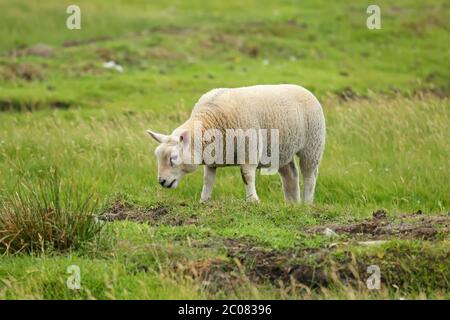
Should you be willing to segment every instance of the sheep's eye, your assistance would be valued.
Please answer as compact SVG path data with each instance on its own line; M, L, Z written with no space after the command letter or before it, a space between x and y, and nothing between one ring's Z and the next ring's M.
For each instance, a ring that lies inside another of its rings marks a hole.
M173 168L174 165L173 160L174 162L177 158L176 154L175 156L171 156L169 159L170 163L170 167L171 165Z

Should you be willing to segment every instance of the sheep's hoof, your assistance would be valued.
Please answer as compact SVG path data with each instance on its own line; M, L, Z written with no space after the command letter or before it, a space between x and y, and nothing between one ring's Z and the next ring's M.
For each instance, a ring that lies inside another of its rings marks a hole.
M205 203L209 202L210 199L208 198L204 199L200 199L199 203L201 204L205 204Z
M249 197L247 197L246 201L252 203L259 203L260 201L258 197L254 195L253 195Z

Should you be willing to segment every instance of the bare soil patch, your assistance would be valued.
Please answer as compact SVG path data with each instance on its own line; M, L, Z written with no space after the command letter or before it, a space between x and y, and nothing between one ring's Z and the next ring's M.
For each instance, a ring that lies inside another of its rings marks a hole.
M122 200L116 200L111 207L106 210L106 212L99 216L98 219L104 221L122 221L127 220L142 223L148 223L152 225L156 225L165 224L175 226L190 224L196 224L197 220L195 217L187 218L180 216L174 214L168 206L160 205L150 208L142 208L131 205Z
M12 64L7 64L0 66L0 76L3 80L10 81L14 81L18 79L29 81L41 80L44 78L42 68L35 64L29 63L10 63Z
M102 37L96 37L87 39L77 40L70 40L66 41L63 43L63 47L72 47L77 46L90 44L100 42L108 41L112 39L111 37L104 36Z
M309 228L304 231L309 234L323 234L326 229L330 229L339 235L343 235L358 239L379 240L392 238L407 239L433 240L440 234L450 232L450 213L445 215L431 215L425 214L420 210L412 214L403 214L393 218L389 219L386 212L382 210L378 210L373 213L373 217L357 223L347 224L336 224Z
M270 284L284 290L295 290L302 288L316 289L337 284L342 285L358 286L361 280L361 275L366 276L367 261L356 259L350 250L339 250L335 245L324 248L298 248L278 250L263 247L252 239L244 238L237 239L231 238L226 238L219 242L193 243L197 246L207 248L212 247L225 250L224 256L199 260L175 266L176 272L195 279L201 282L205 289L213 292L237 290L250 281L255 284ZM383 210L376 210L371 218L358 223L333 225L310 228L306 231L312 234L321 233L327 228L332 228L338 235L344 234L353 238L360 238L366 240L376 240L367 242L377 243L376 239L420 239L431 240L436 238L439 233L449 231L450 215L426 215L419 210L415 213L400 215L392 219L388 219L388 213ZM395 274L400 274L408 273L399 265ZM411 257L406 257L405 265L409 265ZM427 261L435 258L431 256L423 258ZM340 253L338 258L334 254L337 249Z
M330 253L330 249L314 249L310 248L283 250L272 250L256 247L251 243L241 243L232 239L227 239L225 243L228 257L243 264L246 271L246 276L253 282L269 282L275 285L281 285L291 283L292 281L313 287L326 285L330 280L323 269L324 258Z
M53 47L43 43L38 43L24 50L24 54L50 58L54 56L54 51Z
M314 249L308 248L284 250L273 250L261 247L248 239L234 239L228 238L223 240L222 246L225 250L225 257L208 259L191 262L185 265L176 267L176 271L182 273L186 276L200 280L205 288L210 291L227 290L233 290L238 288L248 281L260 284L268 283L277 287L284 287L307 286L311 288L316 288L329 285L335 279L325 270L328 270L328 260L325 259L333 249Z

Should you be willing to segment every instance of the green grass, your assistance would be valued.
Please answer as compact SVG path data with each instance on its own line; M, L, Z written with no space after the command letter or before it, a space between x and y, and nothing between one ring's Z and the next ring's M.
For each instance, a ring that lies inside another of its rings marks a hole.
M384 0L378 3L382 11L382 30L366 30L366 2L292 1L209 2L189 0L167 6L165 2L116 1L111 6L98 1L78 1L82 11L82 30L70 31L65 28L67 2L46 1L1 1L0 29L0 200L4 208L25 185L35 193L56 167L63 187L78 190L81 195L95 193L95 200L106 208L125 202L133 210L151 215L156 207L168 207L168 212L146 224L129 221L101 222L101 236L69 249L40 248L29 253L5 253L0 259L0 298L72 299L277 298L449 298L448 231L430 240L386 237L387 243L372 247L359 246L353 236L333 238L306 232L309 227L351 223L371 217L373 211L384 207L390 219L421 210L425 216L443 216L449 211L450 119L448 51L450 7L445 1L423 2L402 0L393 5ZM213 88L280 82L301 84L314 92L323 104L327 123L327 143L316 192L316 202L312 207L284 204L278 176L258 176L257 187L262 203L255 205L244 203L244 187L237 168L219 169L211 204L198 204L202 183L202 172L187 176L176 190L163 190L156 182L155 144L144 133L148 128L169 133L189 116L192 106L202 93ZM277 267L273 255L288 265L326 270L326 285L319 287L256 280L251 248L258 248L271 268ZM381 267L382 287L378 292L365 289L366 267L372 263ZM81 267L81 291L67 289L67 267L73 264ZM35 222L40 219L39 202L23 201L13 212L20 218L22 211L30 212ZM51 58L27 54L27 48L41 42L53 47ZM79 203L77 198L63 197L61 205L70 214ZM124 66L124 73L103 69L102 64L111 59ZM324 250L325 258L314 261L308 250ZM205 285L204 270L217 277L212 285ZM39 191L44 198L54 195L50 186ZM242 261L236 262L231 255L237 250ZM38 229L28 228L32 236L38 236ZM292 258L293 249L302 258Z

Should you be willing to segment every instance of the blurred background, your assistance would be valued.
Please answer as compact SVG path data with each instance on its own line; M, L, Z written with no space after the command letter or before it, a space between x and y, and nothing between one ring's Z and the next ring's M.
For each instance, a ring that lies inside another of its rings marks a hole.
M39 105L46 102L63 107L73 104L93 106L146 107L175 106L182 101L191 105L199 94L215 87L240 86L258 83L298 83L319 94L332 93L345 98L375 93L410 92L430 90L443 94L447 91L450 77L447 66L449 59L449 6L447 1L377 1L381 11L381 30L369 30L366 26L368 1L362 1L233 1L95 1L77 1L81 14L81 30L68 30L65 23L70 15L65 12L71 1L0 0L0 40L0 79L2 86L0 97L0 108ZM102 65L111 60L123 68L122 75Z

